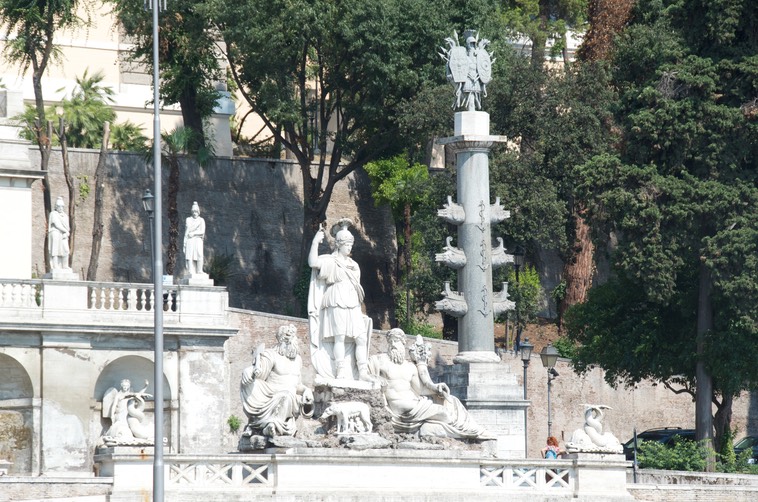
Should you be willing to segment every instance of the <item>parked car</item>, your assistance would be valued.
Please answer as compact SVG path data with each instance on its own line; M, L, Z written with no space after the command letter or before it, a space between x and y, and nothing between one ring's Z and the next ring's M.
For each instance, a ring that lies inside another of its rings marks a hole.
M738 457L744 451L750 449L752 450L752 456L747 462L753 464L758 464L758 436L746 436L735 443L734 448L735 453Z
M685 429L678 427L666 427L650 429L637 434L637 447L638 449L642 441L653 441L658 442L668 447L672 447L682 441L695 441L695 429ZM622 446L627 460L634 460L634 436Z

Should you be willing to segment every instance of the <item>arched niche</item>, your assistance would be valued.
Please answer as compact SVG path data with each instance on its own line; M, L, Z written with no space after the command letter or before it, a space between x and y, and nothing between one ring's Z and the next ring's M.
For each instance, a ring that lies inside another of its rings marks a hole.
M141 356L129 355L115 359L105 366L98 377L93 390L93 399L96 404L94 410L96 415L94 419L99 435L103 435L111 425L110 419L102 416L102 403L105 393L111 388L119 388L122 380L126 379L130 380L132 390L142 390L145 386L145 381L149 382L145 392L155 395L154 374L154 362ZM163 378L164 414L164 436L170 439L171 421L170 405L172 397L170 385L164 373ZM147 401L145 411L149 413L149 420L153 421L155 402ZM169 413L164 412L169 409Z
M0 375L3 375L0 379L0 401L14 399L33 398L33 385L26 369L15 359L5 354L0 354Z
M141 390L144 386L145 381L149 382L146 392L154 395L154 365L152 361L141 356L127 355L119 358L107 364L100 374L95 385L93 398L97 401L102 400L103 395L109 388L114 387L118 388L122 379L130 379L133 389ZM171 401L171 390L167 378L163 374L163 393L165 401Z
M9 474L28 474L32 473L34 434L33 385L28 373L21 363L6 354L0 354L0 460L13 462L9 469Z

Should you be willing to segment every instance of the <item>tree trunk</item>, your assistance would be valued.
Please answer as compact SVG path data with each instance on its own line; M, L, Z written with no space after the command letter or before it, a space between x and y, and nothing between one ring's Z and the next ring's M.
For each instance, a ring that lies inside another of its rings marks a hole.
M404 207L403 223L404 229L404 239L403 252L405 273L404 276L406 282L410 276L412 271L411 248L412 231L411 224L411 205L407 202ZM406 321L410 327L413 316L413 310L411 302L411 297L409 288L406 285Z
M168 158L169 169L169 173L167 193L167 213L169 225L168 230L168 243L166 251L166 275L174 275L178 252L179 219L178 204L178 194L180 187L180 163L178 155L173 155ZM161 250L156 250L156 252L161 252ZM160 215L155 216L160 218Z
M539 26L532 39L532 45L531 62L534 67L540 68L544 65L545 57L545 52L547 41L547 26L549 6L547 0L539 0Z
M713 327L713 315L711 299L711 290L712 282L710 270L701 262L699 276L698 303L696 341L697 359L695 371L696 381L696 439L705 443L706 447L712 447L713 429L713 418L712 411L713 389L712 377L705 366L708 355L705 350L706 335ZM715 472L715 458L712 452L707 455L706 472Z
M590 228L584 217L585 210L579 207L573 214L575 233L575 238L570 255L564 265L563 276L566 283L566 293L559 305L559 331L562 327L565 312L569 306L583 302L586 298L592 282L594 246L591 239Z
M205 145L205 136L203 126L203 118L198 110L196 100L196 89L192 87L183 91L179 101L182 114L184 128L185 127L192 130L193 134L188 145L188 153L196 153L201 146Z
M95 281L96 277L103 234L103 197L105 169L108 152L108 146L110 131L110 126L109 122L104 122L103 137L100 153L93 181L95 188L94 213L93 223L91 252L86 279L88 281Z
M69 205L68 212L70 229L69 240L69 248L68 267L71 268L73 261L73 257L75 249L76 225L76 187L74 178L71 172L67 147L67 140L65 126L65 122L63 117L59 117L59 127L57 133L61 147L62 165L65 179L68 189Z
M723 400L718 406L715 414L713 423L715 431L714 442L714 448L717 452L721 452L724 445L724 439L726 438L726 434L731 428L732 412L734 396L728 394L723 396Z
M35 121L35 133L40 154L40 168L44 173L42 180L43 194L43 201L45 220L44 255L45 272L51 272L49 248L47 230L49 222L49 217L52 210L52 196L50 186L48 170L50 154L51 154L51 145L50 138L52 134L52 128L50 123L46 121L44 122L47 126L47 134L43 133L42 123L39 119Z

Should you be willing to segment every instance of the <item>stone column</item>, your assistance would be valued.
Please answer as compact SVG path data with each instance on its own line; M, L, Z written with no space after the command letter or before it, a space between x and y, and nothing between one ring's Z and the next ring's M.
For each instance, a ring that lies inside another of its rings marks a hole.
M457 163L457 190L458 204L450 203L457 215L452 217L441 216L448 221L458 225L458 246L465 256L465 262L458 274L458 292L447 292L445 299L457 303L458 308L440 309L459 317L459 354L454 361L459 363L480 362L496 362L500 360L495 352L494 341L494 313L492 279L492 241L490 229L492 219L489 186L489 150L495 142L506 142L506 137L489 135L489 113L478 111L464 111L455 114L455 136L441 139L440 143L450 145L456 153Z

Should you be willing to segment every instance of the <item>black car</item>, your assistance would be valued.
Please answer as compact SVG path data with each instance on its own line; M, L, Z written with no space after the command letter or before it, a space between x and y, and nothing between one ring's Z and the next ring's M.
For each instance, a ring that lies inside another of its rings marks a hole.
M735 443L734 448L735 453L738 457L744 451L750 449L752 450L752 455L748 462L752 464L758 463L758 436L747 436Z
M662 428L649 429L643 432L637 434L637 447L638 449L642 441L653 441L658 442L668 447L672 447L682 441L695 441L695 429L685 429L678 427L666 427ZM634 436L623 445L624 454L627 460L634 460Z

